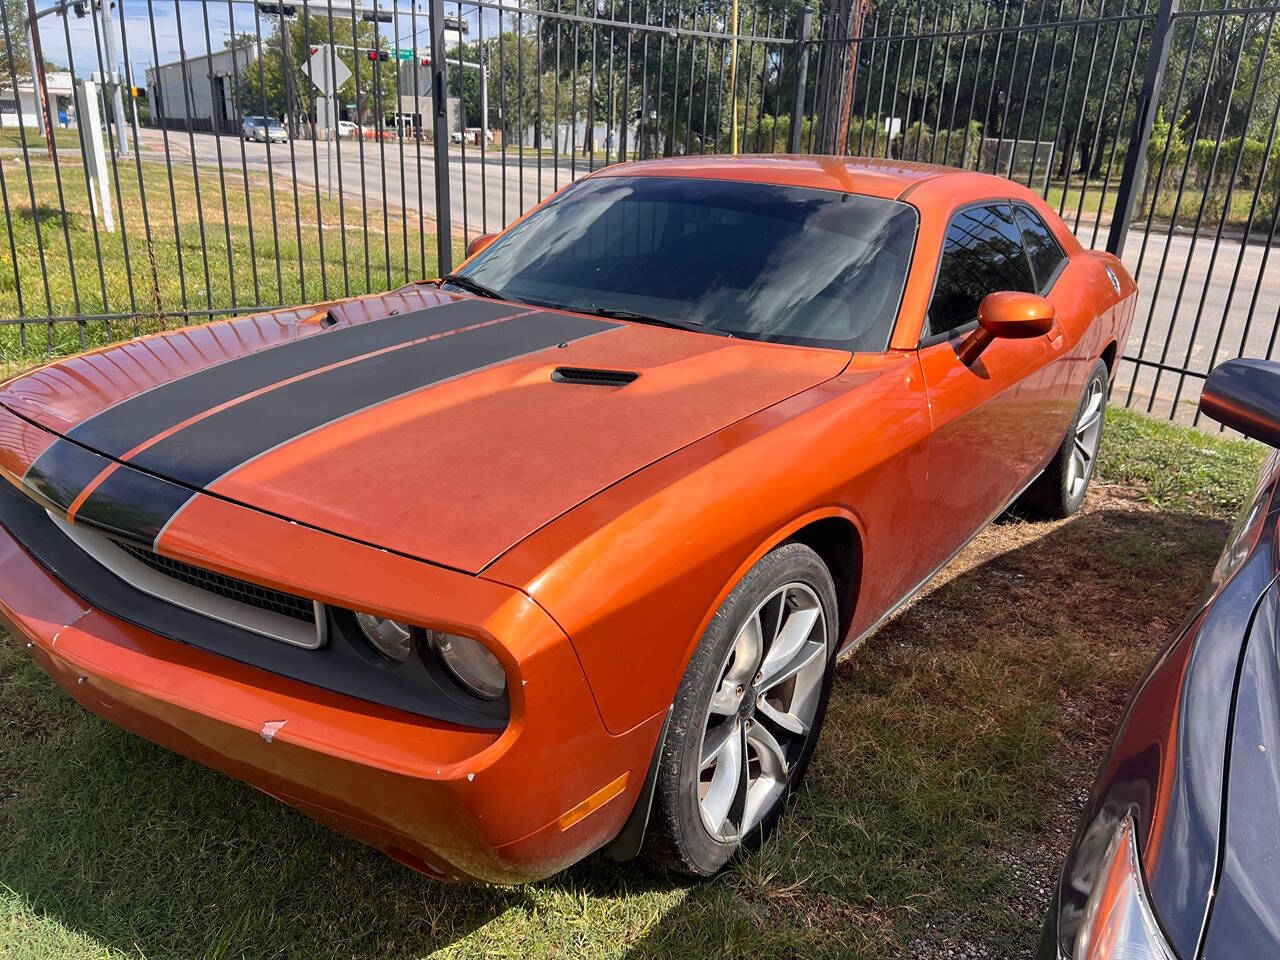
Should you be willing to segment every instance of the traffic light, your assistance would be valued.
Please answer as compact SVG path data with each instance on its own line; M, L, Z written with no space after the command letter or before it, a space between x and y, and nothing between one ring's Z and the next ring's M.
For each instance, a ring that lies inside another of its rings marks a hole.
M367 11L362 13L362 20L366 22L373 22L388 23L392 22L392 14L389 12L379 11L375 12Z
M431 59L428 55L421 58L421 65L425 67L430 67L431 63Z
M368 60L372 62L378 62L381 58L379 50L371 49L367 51Z
M78 19L82 19L90 14L91 10L88 0L77 0L73 5L73 10L75 15Z

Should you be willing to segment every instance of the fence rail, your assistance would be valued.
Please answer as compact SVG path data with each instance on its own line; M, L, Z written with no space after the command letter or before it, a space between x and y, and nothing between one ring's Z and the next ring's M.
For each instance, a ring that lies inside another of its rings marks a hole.
M448 270L468 239L501 228L549 193L602 166L656 156L743 152L815 152L943 163L1008 176L1042 193L1086 245L1118 251L1139 279L1141 299L1116 398L1172 418L1193 420L1198 383L1216 361L1238 354L1272 356L1280 329L1280 278L1270 258L1280 212L1280 39L1275 28L1280 6L1207 0L1197 7L1170 0L828 0L817 10L790 0L529 0L85 0L39 5L32 0L0 0L0 206L8 241L0 245L0 361L10 370L56 354L179 323L382 290Z

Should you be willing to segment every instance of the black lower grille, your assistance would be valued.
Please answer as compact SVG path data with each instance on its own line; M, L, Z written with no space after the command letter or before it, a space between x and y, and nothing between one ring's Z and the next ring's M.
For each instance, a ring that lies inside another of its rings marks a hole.
M137 560L167 577L234 601L309 623L315 623L315 609L312 600L257 585L163 556L145 548L117 539L115 544Z

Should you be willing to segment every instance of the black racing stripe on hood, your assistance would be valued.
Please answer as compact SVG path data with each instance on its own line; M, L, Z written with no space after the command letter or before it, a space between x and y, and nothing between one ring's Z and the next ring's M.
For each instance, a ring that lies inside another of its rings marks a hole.
M113 472L85 502L76 513L74 522L93 525L116 537L127 539L147 547L152 546L168 522L195 495L193 491L151 475L121 466Z
M66 436L87 447L117 459L166 430L223 403L283 381L370 352L515 314L527 308L498 302L469 299L330 330L280 344L182 376L117 403L73 428Z
M59 438L28 467L22 479L23 485L38 499L65 512L80 494L100 473L111 465L111 461L75 444Z
M540 312L509 321L454 334L371 357L284 386L229 407L172 434L130 460L145 473L129 469L115 470L90 494L76 515L76 521L90 522L139 541L153 541L196 492L260 456L311 431L384 402L485 367L614 328L618 324L563 314ZM149 474L175 481L171 484Z

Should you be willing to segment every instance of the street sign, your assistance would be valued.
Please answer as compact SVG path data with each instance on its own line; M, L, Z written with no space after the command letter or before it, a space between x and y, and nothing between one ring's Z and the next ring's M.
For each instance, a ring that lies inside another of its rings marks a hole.
M332 96L351 76L351 71L336 55L332 47L328 45L318 45L312 48L312 52L306 62L302 65L302 69L317 89L325 96Z
M409 61L415 59L415 51L411 49L398 49L400 48L394 50L395 58L399 61Z

